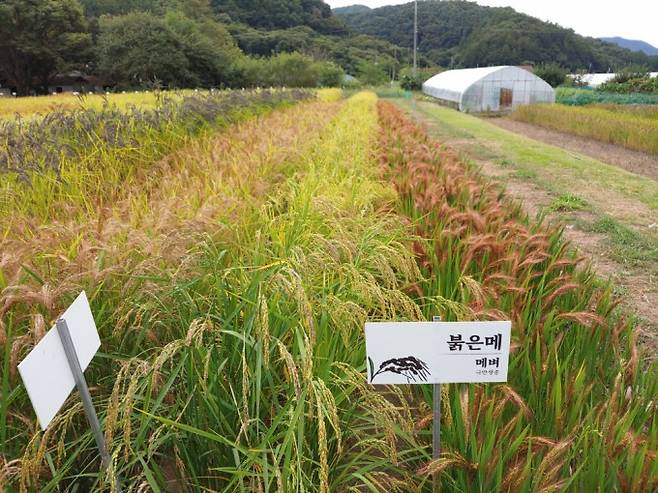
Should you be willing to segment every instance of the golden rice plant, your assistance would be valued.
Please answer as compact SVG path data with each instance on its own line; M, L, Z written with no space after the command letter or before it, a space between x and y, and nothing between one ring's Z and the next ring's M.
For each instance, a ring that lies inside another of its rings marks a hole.
M646 111L613 110L609 107L590 106L580 107L560 105L528 105L517 108L512 114L512 118L521 121L572 134L626 147L632 149L658 155L658 121L653 114Z

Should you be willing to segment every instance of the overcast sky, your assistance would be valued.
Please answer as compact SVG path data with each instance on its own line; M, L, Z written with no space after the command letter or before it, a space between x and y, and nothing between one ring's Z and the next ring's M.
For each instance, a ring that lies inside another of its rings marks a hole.
M591 0L477 0L477 4L492 6L510 6L516 10L544 20L554 22L564 27L572 28L579 34L595 37L619 36L631 39L639 39L658 47L658 2L654 0L595 1ZM406 0L324 0L332 7L348 6L356 3L366 5L372 8L409 2Z

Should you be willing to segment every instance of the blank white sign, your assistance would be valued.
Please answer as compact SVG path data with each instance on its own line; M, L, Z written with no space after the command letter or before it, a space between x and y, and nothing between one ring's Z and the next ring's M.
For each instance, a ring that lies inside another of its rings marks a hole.
M491 322L401 322L365 323L368 381L373 384L417 384L442 383L506 382L507 378L511 327L511 321L495 321Z
M56 326L53 326L41 340L18 366L19 372L24 383L42 429L45 430L59 410L75 386L75 382L66 357ZM83 372L91 361L100 346L100 340L90 307L84 290L61 316L67 323L71 336Z

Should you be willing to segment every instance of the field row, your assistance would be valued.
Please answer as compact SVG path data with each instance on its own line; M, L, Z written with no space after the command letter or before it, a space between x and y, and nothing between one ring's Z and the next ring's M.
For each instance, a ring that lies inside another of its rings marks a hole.
M561 105L530 105L517 108L511 115L514 119L556 130L626 147L632 149L658 155L658 121L655 110L651 108L621 109L604 106L573 107Z
M88 293L102 339L102 352L86 372L112 455L112 468L127 491L178 491L204 489L219 491L348 491L429 492L432 472L438 474L445 491L650 491L658 487L657 373L641 370L632 323L616 314L610 286L600 286L591 271L570 253L560 231L532 221L454 152L433 141L388 103L378 103L373 93L360 93L345 101L302 100L185 141L164 158L144 159L119 192L85 184L107 171L81 164L81 177L69 186L81 198L65 208L60 197L58 214L46 221L28 183L15 190L35 206L17 208L0 239L0 347L4 355L0 378L0 487L11 491L108 490L113 476L97 476L99 465L79 402L72 398L45 434L38 430L15 365L40 338L55 317L82 288ZM366 320L423 320L437 314L447 320L512 319L514 333L508 385L444 386L444 454L431 461L431 388L403 386L381 389L366 384L363 327ZM98 167L114 165L113 159L97 162Z
M419 300L433 300L426 317L438 312L447 320L512 319L513 343L508 386L449 386L449 406L443 410L449 424L443 436L447 451L441 459L422 470L440 470L446 491L618 491L649 491L658 486L658 426L654 399L658 386L657 374L641 370L631 322L617 316L610 288L599 285L591 271L569 250L560 230L531 221L516 204L501 197L499 189L462 161L458 153L434 142L390 105L382 107L384 138L381 144L381 162L388 164L405 212L414 222L419 240L414 247L424 278L418 289Z
M20 118L0 121L0 170L3 178L0 187L0 227L4 229L8 218L19 212L46 220L59 215L65 202L66 207L84 205L84 212L95 208L99 201L113 201L123 194L127 184L143 182L145 172L155 179L153 163L194 139L206 133L263 113L313 97L311 91L282 89L241 92L228 92L161 99L154 108L120 107L114 105L70 111L64 110L49 113L43 119L24 121Z

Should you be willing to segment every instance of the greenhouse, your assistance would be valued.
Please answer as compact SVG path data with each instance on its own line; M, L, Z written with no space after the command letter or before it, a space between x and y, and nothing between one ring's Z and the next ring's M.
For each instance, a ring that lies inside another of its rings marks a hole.
M555 93L552 87L543 80L530 72L521 68L512 66L498 66L445 71L438 74L427 80L422 87L423 92L461 111L472 112L481 112L490 111L494 112L505 111L522 104L543 103L555 103Z

